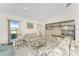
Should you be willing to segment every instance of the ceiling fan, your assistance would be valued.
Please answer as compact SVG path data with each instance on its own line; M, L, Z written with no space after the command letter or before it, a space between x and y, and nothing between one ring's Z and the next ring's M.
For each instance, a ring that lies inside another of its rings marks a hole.
M67 2L66 7L70 7L68 6L72 5L72 3L68 3Z

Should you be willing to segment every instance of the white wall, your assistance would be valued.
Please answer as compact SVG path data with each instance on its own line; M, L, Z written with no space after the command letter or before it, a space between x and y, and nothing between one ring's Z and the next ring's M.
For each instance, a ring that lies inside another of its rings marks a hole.
M8 39L8 27L7 26L8 26L7 20L5 20L4 16L3 16L0 14L0 41L2 43L8 42L7 38ZM6 19L8 19L6 18Z
M20 28L20 30L24 33L22 34L29 33L38 33L38 28L37 24L41 24L39 22L35 21L34 21L20 17L15 16L3 13L0 13L0 42L3 43L8 43L8 19L12 20L16 20L21 21ZM27 29L27 25L25 24L28 22L30 22L34 24L34 28L32 29Z

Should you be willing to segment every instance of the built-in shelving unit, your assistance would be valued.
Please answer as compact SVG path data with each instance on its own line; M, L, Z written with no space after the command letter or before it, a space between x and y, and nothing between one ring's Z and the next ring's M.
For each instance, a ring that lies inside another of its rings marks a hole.
M61 32L61 34L56 34L52 33L52 36L64 37L68 36L75 39L75 24L74 20L67 20L69 21L65 21L53 23L49 23L45 25L45 29L50 31L51 29L53 31L54 28L59 28L59 29Z

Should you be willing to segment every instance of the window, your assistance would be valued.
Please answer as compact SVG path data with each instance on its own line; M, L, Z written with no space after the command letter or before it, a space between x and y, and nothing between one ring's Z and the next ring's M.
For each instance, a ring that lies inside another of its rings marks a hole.
M17 21L11 20L8 22L10 22L9 27L10 25L9 31L10 29L10 36L9 34L10 38L11 39L16 39L17 37L17 29L19 28L20 22L21 21Z

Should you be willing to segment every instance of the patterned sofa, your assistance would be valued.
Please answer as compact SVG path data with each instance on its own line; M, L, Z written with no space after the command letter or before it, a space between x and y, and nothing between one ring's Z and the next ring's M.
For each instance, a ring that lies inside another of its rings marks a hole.
M28 44L30 43L33 46L33 43L35 45L35 43L38 44L38 40L40 42L40 44L44 44L45 42L44 38L41 35L35 33L29 33L24 35L24 39L27 41ZM34 42L36 42L34 43Z

